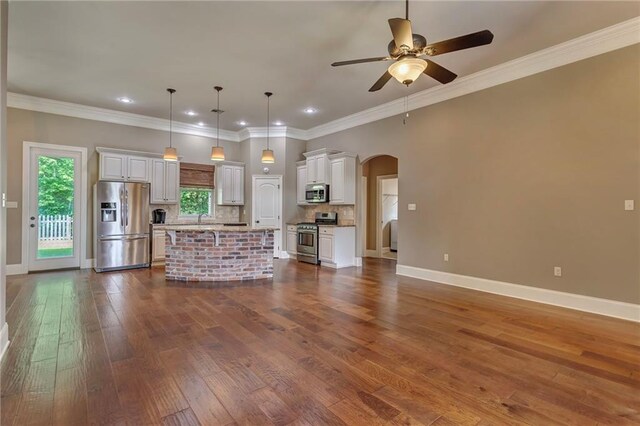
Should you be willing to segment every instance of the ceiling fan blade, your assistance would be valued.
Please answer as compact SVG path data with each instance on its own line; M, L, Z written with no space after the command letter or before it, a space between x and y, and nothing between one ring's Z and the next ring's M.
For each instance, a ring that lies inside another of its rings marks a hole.
M388 20L393 37L397 48L400 49L413 50L414 46L413 41L413 35L411 26L411 22L407 19L397 18L393 18Z
M392 77L392 76L387 70L374 84L369 90L369 92L374 92L380 90Z
M390 60L393 58L383 57L375 57L373 58L368 58L353 60L344 61L336 62L332 63L331 66L339 66L355 64L381 61Z
M424 59L428 64L426 68L423 73L433 78L443 84L446 84L454 80L457 76L456 74L428 59Z
M484 30L479 32L474 33L442 41L427 45L424 50L428 55L433 56L450 52L471 48L489 44L492 42L494 35L488 30Z

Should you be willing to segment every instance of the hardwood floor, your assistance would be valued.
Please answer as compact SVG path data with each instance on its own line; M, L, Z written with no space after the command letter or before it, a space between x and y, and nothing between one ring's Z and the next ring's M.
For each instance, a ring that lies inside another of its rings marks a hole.
M289 261L276 261L274 281L198 289L165 283L163 269L97 274L89 270L9 277L7 285L8 321L12 343L2 363L1 380L2 398L1 425L165 424L170 425L224 425L435 424L577 424L640 424L640 325L629 322L396 276L393 260L370 260L360 269L350 268L337 271Z

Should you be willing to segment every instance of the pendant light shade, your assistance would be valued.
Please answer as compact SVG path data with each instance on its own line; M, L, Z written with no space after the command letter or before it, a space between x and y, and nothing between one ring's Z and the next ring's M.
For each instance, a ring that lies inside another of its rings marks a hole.
M275 163L275 159L274 155L273 150L269 149L266 149L262 151L261 163L266 164L271 164Z
M177 91L174 89L168 87L167 91L170 95L170 126L169 143L170 141L169 147L165 147L163 158L166 161L178 161L178 156L177 149L172 146L172 100L173 94Z
M261 163L266 164L271 164L275 163L275 157L273 151L269 146L270 114L270 98L273 94L270 92L265 92L267 99L267 148L262 151Z
M216 146L212 147L210 159L213 161L224 161L225 159L224 148L219 146L219 138L220 120L220 116L224 111L220 109L220 92L224 89L218 85L213 88L217 91L217 108L211 111L216 113L217 119L216 132L217 130Z

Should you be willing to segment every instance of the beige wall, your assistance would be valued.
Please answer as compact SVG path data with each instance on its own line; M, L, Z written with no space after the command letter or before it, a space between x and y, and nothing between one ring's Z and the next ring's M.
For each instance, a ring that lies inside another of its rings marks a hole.
M630 212L623 209L624 199L640 199L640 44L626 48L414 111L404 127L400 115L307 142L309 150L326 147L357 152L364 159L381 153L399 157L399 264L412 266L633 303L640 303L640 209ZM563 267L563 278L553 277L553 266ZM417 203L417 211L407 211L407 203ZM442 261L445 252L450 254L450 262Z
M7 88L7 56L8 2L3 0L0 4L0 193L6 193L7 185L7 168L8 160L7 155L6 120L7 108L6 110ZM7 210L0 205L0 329L1 331L6 323L6 269L7 247L10 247L5 237L7 229L7 225L6 216ZM4 349L5 342L3 340L8 338L8 328L7 335L3 337L0 331L0 352Z
M367 214L366 247L369 250L377 250L377 230L378 226L377 219L377 210L378 204L377 195L377 179L379 176L394 175L398 174L398 159L388 155L384 155L371 158L363 163L362 168L362 174L367 177Z
M8 200L19 202L19 209L7 209L7 264L21 264L22 194L22 169L23 141L65 145L88 147L88 171L89 175L88 186L88 211L91 212L93 184L98 180L98 157L95 147L108 147L160 153L168 142L168 132L102 122L9 108L7 118L9 164L7 170L10 177L8 184ZM216 142L210 138L181 134L174 134L174 143L184 161L209 164L210 147ZM221 141L225 149L225 154L228 160L240 161L240 143ZM91 243L93 232L91 220L89 221L88 231L87 258L92 258L93 244Z

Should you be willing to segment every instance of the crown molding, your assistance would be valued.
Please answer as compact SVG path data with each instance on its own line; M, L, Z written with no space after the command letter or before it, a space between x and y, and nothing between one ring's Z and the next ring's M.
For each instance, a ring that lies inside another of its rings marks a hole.
M635 44L640 43L640 16L632 19L530 54L458 79L450 84L437 86L408 96L408 110L413 110L431 105L525 77L585 59ZM314 127L306 131L308 140L335 133L403 113L405 109L404 99L402 98Z
M169 132L169 120L113 110L54 100L9 92L7 96L7 106L9 107L66 116L111 123L145 128ZM200 127L196 125L173 121L173 132L212 138L216 139L216 128ZM239 143L237 132L220 129L220 139Z
M532 75L635 44L640 43L640 16L571 40L460 78L449 84L437 86L408 96L408 110L414 110ZM9 107L151 129L169 131L169 121L164 119L36 97L9 92L7 96L7 107ZM405 112L404 97L306 130L281 126L270 128L270 137L284 137L306 141L338 132L400 114ZM248 127L237 132L220 129L220 139L235 142L239 142L252 138L266 137L266 127ZM173 132L212 138L216 138L216 129L179 122L173 122Z

